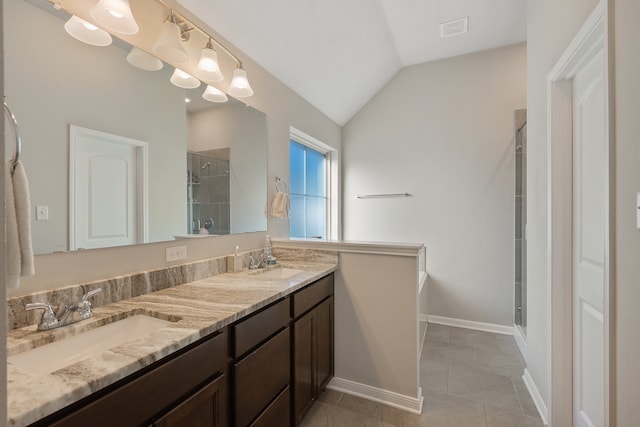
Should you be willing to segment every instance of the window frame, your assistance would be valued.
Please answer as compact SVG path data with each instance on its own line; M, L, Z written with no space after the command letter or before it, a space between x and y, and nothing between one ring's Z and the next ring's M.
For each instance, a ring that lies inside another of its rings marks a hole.
M326 221L325 240L337 240L339 235L338 206L338 181L338 153L336 149L305 133L295 128L290 127L289 146L289 151L291 146L291 140L325 156L325 177L326 199L326 210L325 215ZM291 169L291 164L289 161L289 172Z

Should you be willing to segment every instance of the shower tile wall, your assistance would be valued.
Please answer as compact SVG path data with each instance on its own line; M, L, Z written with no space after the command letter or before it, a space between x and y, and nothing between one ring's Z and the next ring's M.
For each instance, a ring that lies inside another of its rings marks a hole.
M206 228L210 234L221 235L230 233L230 192L229 169L229 160L220 159L196 153L188 152L188 222L187 227L189 234L198 234L201 228Z
M515 263L514 276L515 293L514 291L515 315L515 324L521 326L524 333L526 333L526 244L525 228L526 224L526 132L527 128L526 121L526 110L517 110L515 117L516 134L515 141L515 224L514 259Z

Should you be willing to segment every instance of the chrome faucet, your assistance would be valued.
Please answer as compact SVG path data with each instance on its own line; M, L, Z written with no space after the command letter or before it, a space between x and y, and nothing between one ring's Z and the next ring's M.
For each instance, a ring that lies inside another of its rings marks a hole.
M262 264L265 260L264 254L261 254L259 258L256 258L250 255L246 255L248 256L246 257L249 262L249 269L252 270L260 268Z
M66 306L61 309L57 315L54 312L51 305L47 303L34 303L26 304L25 309L27 310L40 309L44 310L40 321L37 328L40 331L49 330L77 322L83 320L88 319L92 317L91 302L87 300L98 293L102 292L102 288L98 288L83 295L80 301Z

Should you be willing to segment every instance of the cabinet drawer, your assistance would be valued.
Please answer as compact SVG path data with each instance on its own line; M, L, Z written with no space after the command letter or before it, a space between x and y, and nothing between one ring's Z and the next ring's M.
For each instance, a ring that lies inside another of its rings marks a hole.
M260 414L263 410L290 382L290 327L281 332L234 365L234 382L235 418L236 426L246 426Z
M281 329L288 326L290 319L290 302L289 297L269 307L258 312L247 319L240 322L233 327L235 341L233 357L237 358L256 346L263 341Z
M333 294L334 290L334 273L320 279L307 287L297 292L293 296L293 309L294 317L297 318L329 296Z
M41 425L56 426L90 426L94 427L129 426L137 426L147 422L158 413L216 374L225 371L227 356L227 337L225 333L220 333L214 337L200 342L194 347L182 353L152 370L128 382L109 393L81 407L69 415L55 422L46 421Z
M281 427L290 427L290 387L286 387L280 394L269 406L251 425L251 427L272 427L276 426Z

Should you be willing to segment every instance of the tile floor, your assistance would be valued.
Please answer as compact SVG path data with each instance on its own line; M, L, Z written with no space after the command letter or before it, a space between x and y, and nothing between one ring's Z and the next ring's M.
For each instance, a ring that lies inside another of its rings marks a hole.
M516 427L543 426L521 377L525 364L513 337L459 328L430 324L428 330L421 361L421 381L424 397L422 415L412 414L366 400L329 390L323 393L302 423L302 427L364 426L373 427Z

